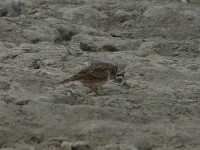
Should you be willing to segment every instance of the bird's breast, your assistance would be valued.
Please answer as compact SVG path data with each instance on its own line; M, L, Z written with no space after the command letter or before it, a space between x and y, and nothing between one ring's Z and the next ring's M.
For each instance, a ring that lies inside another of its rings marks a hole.
M108 82L110 80L107 78L105 79L97 79L85 80L81 82L86 86L91 87L98 87L102 86Z

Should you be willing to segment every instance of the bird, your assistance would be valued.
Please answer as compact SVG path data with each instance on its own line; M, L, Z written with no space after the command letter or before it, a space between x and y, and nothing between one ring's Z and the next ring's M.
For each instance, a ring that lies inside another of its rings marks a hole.
M106 84L109 80L113 78L116 82L116 76L118 68L116 65L109 63L102 62L98 62L90 65L89 66L84 68L79 72L71 77L60 82L60 84L63 84L72 81L78 81L82 83L85 86L89 88L93 91L98 95L100 96L99 92L98 91L98 87L100 87Z

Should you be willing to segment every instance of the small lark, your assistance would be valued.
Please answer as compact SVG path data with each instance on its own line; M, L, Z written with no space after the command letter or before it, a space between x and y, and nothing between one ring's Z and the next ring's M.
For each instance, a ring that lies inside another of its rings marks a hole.
M110 63L98 62L100 63L95 63L83 69L79 72L73 76L61 82L61 84L72 81L78 81L82 83L84 85L88 87L94 91L97 95L100 95L98 91L98 87L102 86L105 84L112 78L116 81L117 66L114 65Z

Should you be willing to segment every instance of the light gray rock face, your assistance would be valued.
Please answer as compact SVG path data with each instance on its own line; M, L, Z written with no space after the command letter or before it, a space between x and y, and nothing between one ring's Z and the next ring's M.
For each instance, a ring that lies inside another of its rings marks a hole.
M154 150L200 150L200 144L200 63L200 38L199 34L200 18L199 1L191 0L186 2L179 0L103 0L99 1L95 0L0 0L0 150ZM98 96L80 83L75 81L64 84L59 83L68 78L90 64L99 61L112 63L118 66L117 83L112 80L98 90L102 96Z
M127 40L125 41L119 38L107 37L92 36L81 34L77 34L79 35L74 36L71 41L70 46L71 52L76 51L85 52L83 51L90 52L109 52L126 51L134 51L141 44L141 40Z

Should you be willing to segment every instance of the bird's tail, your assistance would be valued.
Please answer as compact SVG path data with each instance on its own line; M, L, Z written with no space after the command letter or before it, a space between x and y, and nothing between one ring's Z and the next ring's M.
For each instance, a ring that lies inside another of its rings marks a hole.
M59 83L61 84L68 83L66 82L75 81L71 78L67 78L69 79L66 79Z

